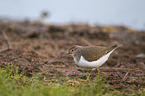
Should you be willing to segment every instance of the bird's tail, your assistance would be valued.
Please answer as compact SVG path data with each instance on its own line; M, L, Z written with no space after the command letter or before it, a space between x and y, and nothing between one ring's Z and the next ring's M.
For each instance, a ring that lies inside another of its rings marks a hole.
M116 49L122 46L124 44L117 44L119 45L115 45L110 48L114 49L115 48Z
M106 50L106 54L113 50L113 51L118 48L122 46L124 44L120 44L112 46Z

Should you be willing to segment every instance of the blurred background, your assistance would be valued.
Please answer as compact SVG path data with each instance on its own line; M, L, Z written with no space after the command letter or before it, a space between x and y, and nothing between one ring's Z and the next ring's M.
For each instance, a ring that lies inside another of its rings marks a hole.
M99 95L120 96L120 94L123 96L129 95L138 96L144 96L145 90L145 20L145 0L0 0L0 75L3 74L0 78L0 84L3 84L0 87L0 93L5 94L0 96L8 96L12 94L15 96L28 93L31 94L41 94L47 95L54 96L50 93L59 94L55 96L69 92L68 94L76 96L83 96L87 94L93 96ZM90 46L94 45L99 46L110 47L117 44L123 44L123 46L114 51L110 57L107 62L100 67L100 81L96 82L98 71L94 70L89 82L85 83L81 83L79 79L83 79L85 80L91 69L78 67L73 60L73 57L69 55L63 58L59 58L63 55L66 54L71 47L75 45L86 46ZM25 78L25 74L29 79ZM136 95L132 92L137 92ZM114 94L116 91L118 95ZM97 94L98 92L102 92L102 93ZM87 91L86 89L92 89ZM82 93L78 92L81 90ZM76 80L75 82L72 80ZM4 69L5 67L6 71Z
M145 0L0 0L0 18L6 18L22 20L26 19L33 20L38 20L43 18L44 22L47 23L59 24L78 23L85 23L93 25L122 25L136 29L141 30L145 30L145 10L144 12L145 6Z

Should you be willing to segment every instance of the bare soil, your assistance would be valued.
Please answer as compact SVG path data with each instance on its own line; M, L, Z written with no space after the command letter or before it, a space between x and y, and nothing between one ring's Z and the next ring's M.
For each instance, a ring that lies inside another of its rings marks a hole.
M33 74L40 74L48 79L55 78L64 77L69 76L70 79L79 78L85 79L87 74L89 74L90 69L77 67L71 56L68 56L64 58L59 57L66 53L71 46L76 45L86 46L90 45L105 46L110 46L121 43L124 45L118 49L111 55L109 59L104 65L100 67L101 74L100 74L102 81L109 84L115 88L119 90L123 90L134 91L134 89L145 88L145 55L144 57L145 51L145 32L141 31L134 30L123 26L94 26L78 24L76 25L72 24L68 25L44 25L39 22L21 21L11 21L7 22L0 20L0 68L8 68L6 67L14 68L18 68L20 74L25 72L27 76L31 76L33 72ZM90 80L94 80L97 75L97 70L92 73ZM7 41L3 33L5 33L8 39ZM12 49L8 47L11 45Z

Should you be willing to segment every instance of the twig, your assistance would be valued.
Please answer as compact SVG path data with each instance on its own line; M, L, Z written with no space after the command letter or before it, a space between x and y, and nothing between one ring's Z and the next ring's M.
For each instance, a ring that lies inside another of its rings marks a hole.
M86 39L82 38L82 40L85 44L89 46L93 46L93 44L92 44L88 41Z
M128 81L118 80L108 80L105 82L112 83L118 83L122 82L123 83L133 84L135 81L137 84L141 84L144 85L145 84L144 80L143 82L139 82L138 80L132 80Z
M38 55L40 57L45 58L47 57L43 55L38 52L32 48L31 51L32 52Z
M11 44L5 32L3 30L2 34L3 32L3 36L6 41L7 41L8 47L9 49L13 49L12 48Z
M119 68L105 67L101 67L99 68L101 72L129 72L127 73L136 72L140 72L142 70L140 70L136 68L137 69L131 69L123 68ZM84 68L82 69L86 72L90 72L91 69L86 68L88 69Z
M8 49L10 48L6 48L1 50L0 49L0 53L6 51L10 50Z
M123 79L127 79L126 78L129 72L127 72L123 78Z
M65 60L54 60L50 61L47 61L40 65L43 65L41 66L46 65L52 63L50 64L61 63L64 65L69 66L69 63L68 62L72 63L70 62L72 61L67 60L63 61Z
M63 62L66 62L61 60L58 60L54 61L50 61L46 63L61 63L66 64Z
M137 69L133 69L121 68L116 68L106 67L103 67L99 68L99 69L105 72L138 72L142 70Z
M5 32L3 31L2 33L4 38L8 45L8 48L7 48L0 50L0 52L9 51L7 50L12 50L12 47L10 41L9 41L7 36Z

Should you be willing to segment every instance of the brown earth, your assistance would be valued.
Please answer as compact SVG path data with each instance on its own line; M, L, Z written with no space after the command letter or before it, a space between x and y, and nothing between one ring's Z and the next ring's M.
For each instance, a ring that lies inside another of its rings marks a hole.
M110 26L106 27L85 25L80 24L74 25L75 24L56 26L58 25L44 25L39 22L21 21L12 21L6 22L0 19L0 67L4 68L9 67L13 69L18 68L20 74L25 73L29 76L33 74L40 74L48 79L55 78L64 77L69 76L70 79L79 78L85 79L87 74L89 74L90 69L81 68L76 66L71 55L64 58L60 58L60 56L66 53L71 46L76 45L86 46L89 45L110 46L121 43L124 45L118 49L111 55L109 59L104 65L100 67L101 72L100 76L105 83L109 83L111 87L112 86L117 89L122 90L134 91L134 89L145 88L145 55L144 57L145 51L145 32L143 32L124 27L125 26ZM97 75L97 69L91 76L91 80L95 79ZM12 45L12 50L11 48Z

